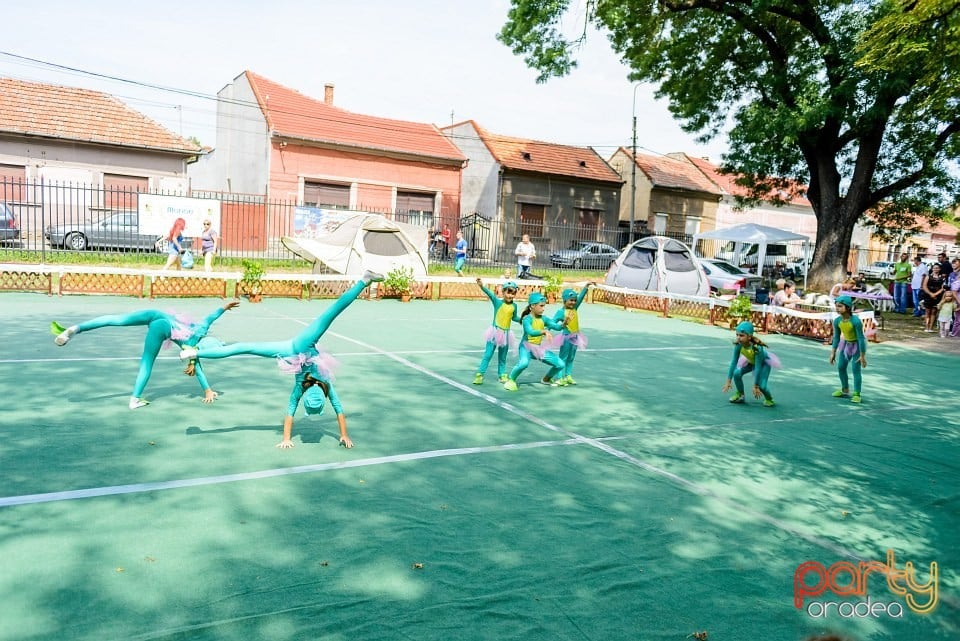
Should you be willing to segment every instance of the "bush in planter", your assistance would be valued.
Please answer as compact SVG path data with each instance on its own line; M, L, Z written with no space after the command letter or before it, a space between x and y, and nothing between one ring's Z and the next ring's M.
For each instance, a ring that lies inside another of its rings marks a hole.
M401 296L401 298L409 298L414 280L414 274L412 268L406 267L397 267L387 273L382 285L386 290L392 294Z
M549 274L544 277L545 284L543 288L543 292L550 302L556 301L559 297L561 293L563 282L562 277L557 274Z
M742 320L749 320L752 313L751 302L748 296L740 294L731 301L728 310L728 315L731 327L733 327Z
M262 290L261 280L265 272L261 263L253 260L245 259L241 263L243 271L241 281L243 291L254 301L259 300Z

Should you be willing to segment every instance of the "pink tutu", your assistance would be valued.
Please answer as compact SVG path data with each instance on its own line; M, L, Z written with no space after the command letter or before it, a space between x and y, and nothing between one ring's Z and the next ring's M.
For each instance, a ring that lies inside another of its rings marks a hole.
M588 341L585 335L581 332L570 333L562 334L562 340L582 350L587 348Z
M329 381L333 381L335 377L335 371L339 367L339 363L333 356L328 353L318 350L318 354L312 355L305 353L297 354L291 357L277 357L278 366L282 372L290 374L298 374L307 369L311 366L315 366L320 376Z
M542 360L546 352L549 351L550 345L538 344L533 344L529 342L524 342L523 344L526 349L530 352L532 356L538 360Z
M843 338L841 336L838 346L838 351L843 353L849 358L855 356L859 351L859 346L857 342L848 342Z
M782 366L780 359L770 350L766 350L766 364L773 369L780 369ZM742 354L738 360L737 367L743 369L749 362Z
M498 347L508 346L513 347L516 343L516 337L509 331L492 325L487 328L483 336L485 342L492 342Z

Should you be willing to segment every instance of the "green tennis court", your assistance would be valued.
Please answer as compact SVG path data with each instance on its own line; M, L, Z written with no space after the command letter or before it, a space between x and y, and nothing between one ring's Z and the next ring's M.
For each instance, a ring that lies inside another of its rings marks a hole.
M79 335L57 348L47 326L151 307L202 317L221 303L215 299L159 300L4 293L0 306L0 640L367 640L535 639L650 640L682 639L797 641L832 631L852 640L924 641L960 638L960 417L956 404L958 356L871 343L861 406L830 397L838 382L826 346L808 340L772 335L766 340L785 365L770 376L777 407L731 405L721 392L734 338L730 330L599 305L584 305L579 312L590 346L576 356L575 387L551 388L538 383L546 368L534 361L512 394L495 383L495 362L482 386L471 385L492 311L488 302L359 300L342 314L321 342L341 362L336 381L356 448L339 448L334 413L296 419L293 450L276 449L292 380L267 358L241 357L205 362L205 371L221 398L205 406L197 380L183 375L175 349L163 352L144 395L152 405L131 412L127 407L145 333L144 328L107 328ZM331 303L273 299L227 312L210 333L227 342L288 339ZM810 560L799 589L812 593L795 607L795 572ZM860 594L849 595L860 565L872 561ZM890 551L894 550L896 572L878 570Z

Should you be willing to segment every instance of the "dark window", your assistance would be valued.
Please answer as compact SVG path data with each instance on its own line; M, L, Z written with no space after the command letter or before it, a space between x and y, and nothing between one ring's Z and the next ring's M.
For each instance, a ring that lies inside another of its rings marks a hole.
M343 185L322 183L304 182L304 205L309 206L337 209L348 209L350 206L350 185Z
M578 219L577 224L576 237L581 240L597 240L598 234L599 223L602 211L590 209L576 209Z
M430 193L397 191L396 213L400 215L399 221L417 225L432 225L434 221L435 194Z
M520 235L526 234L533 238L538 238L543 237L543 229L545 217L546 206L527 203L520 203Z

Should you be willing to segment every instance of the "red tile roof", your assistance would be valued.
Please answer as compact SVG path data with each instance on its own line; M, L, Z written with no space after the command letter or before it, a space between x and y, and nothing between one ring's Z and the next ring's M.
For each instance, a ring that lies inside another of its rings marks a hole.
M76 142L86 142L117 146L178 152L187 155L199 153L200 147L180 137L109 94L80 88L0 78L0 132L53 138Z
M744 197L748 196L748 189L736 183L737 174L725 174L720 172L720 168L709 161L705 159L691 156L684 154L685 158L692 163L707 177L721 188L725 192L733 196L739 196ZM793 205L808 207L812 206L806 197L799 195L795 195L787 201Z
M593 149L504 136L490 133L472 121L469 121L475 129L483 142L500 165L508 169L620 184L624 181Z
M396 120L353 113L310 97L249 71L244 73L255 94L270 131L276 135L349 146L369 150L396 152L463 162L465 157L434 125Z
M703 192L715 195L723 195L717 185L710 180L693 164L667 156L658 155L636 154L636 160L637 166L647 177L655 187ZM633 154L625 148L621 147L621 151L626 154L628 158Z

